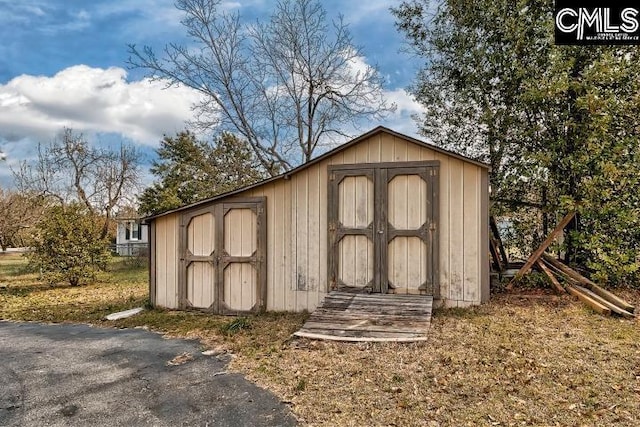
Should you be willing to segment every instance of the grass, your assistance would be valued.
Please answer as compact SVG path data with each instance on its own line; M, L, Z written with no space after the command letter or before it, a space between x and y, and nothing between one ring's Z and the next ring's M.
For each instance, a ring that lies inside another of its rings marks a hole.
M114 265L112 273L96 284L79 288L48 288L38 284L36 275L27 273L21 260L0 257L0 318L53 321L78 321L118 327L145 327L171 335L200 339L205 347L234 353L230 367L274 392L290 406L303 425L424 425L428 426L605 425L640 425L640 330L638 321L598 316L568 296L557 297L536 292L530 297L503 294L495 295L490 303L471 309L435 310L429 341L417 344L352 344L291 339L290 335L305 321L306 314L276 313L238 318L161 310L148 310L137 316L112 323L99 320L108 312L142 305L146 297L146 273ZM636 305L640 304L640 292L630 291L623 296Z
M26 259L18 254L1 254L0 259L0 318L10 320L48 321L53 322L93 322L98 321L107 314L145 304L148 298L146 266L132 268L124 258L113 258L109 264L108 271L100 274L97 281L90 285L75 287L67 285L50 286L39 279L38 273L29 270Z

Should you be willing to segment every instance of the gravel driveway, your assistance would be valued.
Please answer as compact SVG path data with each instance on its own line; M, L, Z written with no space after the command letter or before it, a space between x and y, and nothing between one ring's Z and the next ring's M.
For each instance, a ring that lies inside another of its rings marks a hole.
M255 426L296 425L295 419L286 406L269 392L256 386L238 374L226 373L227 359L223 356L209 356L202 354L199 344L194 341L163 338L159 335L142 330L96 328L84 325L46 325L34 323L15 323L0 321L0 426L136 425L171 426L179 425L216 426Z

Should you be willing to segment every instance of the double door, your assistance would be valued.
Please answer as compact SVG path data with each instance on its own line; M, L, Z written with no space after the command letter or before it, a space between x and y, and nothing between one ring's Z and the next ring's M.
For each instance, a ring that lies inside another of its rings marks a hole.
M439 164L437 161L343 165L329 165L328 234L329 238L328 271L331 290L349 288L368 292L422 294L438 296L438 241L437 215L438 211L438 178Z
M265 259L266 239L265 216L265 199L260 197L231 200L188 211L182 215L180 226L180 251L179 300L181 308L201 309L221 314L231 314L263 311L266 304L266 266Z

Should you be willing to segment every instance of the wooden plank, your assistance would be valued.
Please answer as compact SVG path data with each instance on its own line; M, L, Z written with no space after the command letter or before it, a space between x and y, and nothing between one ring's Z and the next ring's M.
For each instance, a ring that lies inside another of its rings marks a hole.
M328 169L328 176L327 185L328 189L327 206L327 262L328 292L337 286L338 280L338 258L339 260L338 245L336 239L336 231L339 219L340 199L340 192L336 175L331 169Z
M375 137L368 138L367 143L369 153L368 154L370 162L381 162L381 140L379 135L373 136Z
M293 196L294 181L291 179L284 181L284 202L283 206L284 210L284 222L283 226L284 230L283 236L284 242L284 262L285 264L283 282L283 287L285 295L285 305L284 309L287 311L294 311L296 306L297 293L294 289L294 282L292 282L295 268L295 251L293 243L295 240L295 228L294 224L295 212L295 205Z
M536 262L543 254L548 247L563 230L575 216L576 211L571 211L565 215L565 216L538 248L533 252L526 262L516 274L510 283L513 283L529 271Z
M360 292L356 293L340 291L335 291L328 295L326 299L337 298L347 298L369 300L374 300L378 299L386 301L425 301L433 299L429 296L425 296L419 297L398 295L382 294L364 294Z
M275 216L275 205L281 203L277 198L276 188L281 186L280 182L275 182L264 187L261 195L265 196L264 213L263 220L265 229L263 233L264 237L264 241L258 247L264 246L262 254L263 259L264 283L266 297L265 304L265 310L276 311L281 297L279 297L281 290L275 279L276 271L282 268L282 259L277 257L276 252L282 250L282 246L277 236L281 236L282 231L279 225L282 218ZM265 250L268 246L269 250Z
M297 312L307 309L308 305L308 242L309 244L308 227L309 215L308 213L309 189L308 185L309 169L297 174L296 185L296 218L295 222L296 232L296 238L295 242L296 248L295 277L296 283L294 288L298 291L304 291L297 294L296 307Z
M362 141L354 147L356 152L355 157L356 164L357 163L369 163L369 152L368 141Z
M583 284L593 292L605 299L625 310L631 312L635 312L635 307L631 304L599 286L570 267L556 259L552 256L544 252L542 256L544 260L550 263L565 274L578 282Z
M394 162L406 162L410 160L408 157L408 144L410 143L403 138L394 137Z
M374 219L376 227L375 232L374 239L377 252L375 260L377 264L378 275L379 281L374 283L374 289L379 292L383 293L387 293L389 289L390 274L389 263L390 256L389 251L389 229L388 225L389 221L389 197L387 184L388 182L388 169L384 168L377 168L375 171L375 184L374 188L375 196L375 206Z
M613 312L618 314L626 318L632 318L637 317L633 313L627 312L627 311L608 301L596 294L590 290L579 285L573 285L573 287L582 293L587 295L592 299L598 302L608 308Z
M349 331L341 330L321 329L314 329L308 331L312 333L331 335L338 337L352 338L363 337L375 339L376 338L398 339L405 338L416 338L424 336L428 331L426 330L420 334L412 332L405 333L399 332L389 332L367 331ZM305 331L304 327L301 331Z
M322 304L342 304L363 305L367 305L396 306L402 306L408 308L416 307L427 306L431 304L431 302L425 302L419 301L415 302L407 301L398 301L381 299L379 300L373 299L369 300L357 299L352 300L340 299L326 299ZM406 294L407 295L399 295L410 297L414 295ZM421 297L421 295L415 295L417 297ZM395 295L389 294L391 296L399 296Z
M225 221L224 217L223 204L220 203L214 206L215 228L215 235L216 239L215 243L215 247L219 249L219 252L216 263L215 290L215 299L216 303L213 309L214 313L222 313L225 300L225 279L224 268L221 267L220 262L222 259L221 253L226 250L225 237Z
M343 321L360 320L364 317L359 313L348 312L333 310L324 310L319 312L314 311L314 313L310 316L309 321ZM385 315L373 312L367 315L366 319L374 321L405 322L419 321L424 322L430 322L431 316L426 314L422 315L409 314L389 315Z
M380 312L370 311L372 312L358 311L345 311L337 309L326 309L313 313L308 320L311 321L347 321L356 319L360 320L364 318L374 321L383 322L381 321L398 322L411 322L415 321L424 322L429 322L431 317L431 308L412 313L408 313L402 312L398 314L385 314Z
M150 304L152 307L156 307L157 303L157 284L156 280L157 274L156 267L157 269L157 259L156 261L157 252L156 243L157 245L156 232L156 226L157 220L153 220L148 228L149 256L148 260L149 264L148 278L149 282L149 290L148 288Z
M507 254L504 248L497 224L494 217L490 216L489 218L490 226L493 238L496 242L496 246L498 250L501 257L501 263L507 267L509 263Z
M241 296L241 310L248 311L252 309L259 301L257 293L258 288L257 281L257 272L251 264L243 263L240 270L241 274L241 280L239 285Z
M303 338L351 342L413 342L428 341L428 336L410 337L392 337L388 338L380 337L342 337L316 332L306 332L302 330L294 333L294 335Z
M361 299L342 299L326 298L323 304L354 304L392 306L401 306L409 308L414 307L428 306L431 305L431 301L409 301L386 299L374 299L374 298L365 300ZM388 294L391 297L401 296L421 298L423 295L412 295L408 294L404 295ZM376 293L371 295L377 295Z
M450 175L449 180L450 189L449 192L450 201L449 212L449 237L450 285L450 293L447 297L451 300L458 301L464 299L464 258L465 254L464 249L464 206L463 183L463 161L450 159L449 164Z
M496 271L500 272L504 272L505 268L502 263L497 247L496 241L492 238L489 238L489 249Z
M394 161L394 146L393 135L385 133L380 134L381 146L381 156L380 154L381 167L386 162L390 162Z
M354 330L315 328L306 329L302 327L301 331L310 331L308 332L327 334L336 336L349 337L391 338L400 337L416 337L425 336L428 332L429 327L425 327L423 331L419 332L407 331L408 332L392 331L380 331Z
M464 254L464 280L463 301L480 302L480 296L481 280L480 273L481 251L486 251L486 242L480 242L481 231L480 216L480 186L481 182L480 169L476 166L465 162L463 168L464 174L463 178L464 228L464 244L463 248Z
M319 192L318 219L319 217L318 230L319 234L318 239L319 250L318 257L318 288L317 297L314 308L319 304L322 297L325 293L329 291L328 286L327 268L328 262L328 249L327 245L328 221L327 208L328 198L327 169L329 161L320 164L319 169L319 179L318 177Z
M550 280L552 284L552 285L558 293L564 293L566 292L564 288L559 282L557 279L545 264L545 263L538 259L537 263L538 267L545 273Z
M350 340L393 341L426 337L430 325L432 302L432 297L418 297L372 294L351 294L344 292L331 292L324 300L320 307L313 312L303 327L294 335L316 338Z
M297 224L298 218L298 182L300 179L299 174L291 175L289 182L289 195L290 211L289 220L290 236L289 241L290 265L288 270L289 276L289 294L294 298L290 298L288 310L292 311L296 311L298 305L297 301L298 297L297 286L298 286L297 275L297 265L298 261L297 252L298 248L297 245L298 237L297 239L298 228Z
M350 322L333 323L327 322L306 322L304 328L305 331L317 330L321 329L338 331L347 334L353 331L362 332L378 332L395 333L395 325L392 324L388 325L368 324L365 321L354 320ZM424 333L429 327L429 323L414 323L401 324L403 334L411 333L418 334Z
M180 274L179 229L179 214L167 215L166 233L167 237L165 242L166 246L165 260L166 266L166 308L179 308L179 288Z
M386 161L367 163L355 163L352 161L346 161L343 163L332 163L331 168L335 171L347 170L364 169L383 168L387 169L406 168L412 169L416 168L435 167L440 164L439 160L408 161L398 160L396 161ZM393 140L387 140L390 145L383 144L381 148L381 157L386 159L390 157L393 159L395 149ZM399 142L398 147L402 147L406 148L406 146ZM401 170L399 173L404 174Z
M594 300L587 295L579 291L575 288L572 285L567 286L567 291L571 294L575 296L583 302L589 306L595 311L601 314L606 315L611 315L611 310L605 306Z

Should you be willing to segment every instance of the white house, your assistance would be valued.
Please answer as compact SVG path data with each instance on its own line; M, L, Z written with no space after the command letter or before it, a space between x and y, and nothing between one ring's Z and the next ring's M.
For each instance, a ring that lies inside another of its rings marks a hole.
M117 218L116 250L117 254L121 256L134 256L142 253L146 253L148 249L148 243L149 229L147 224L142 224L140 218Z

